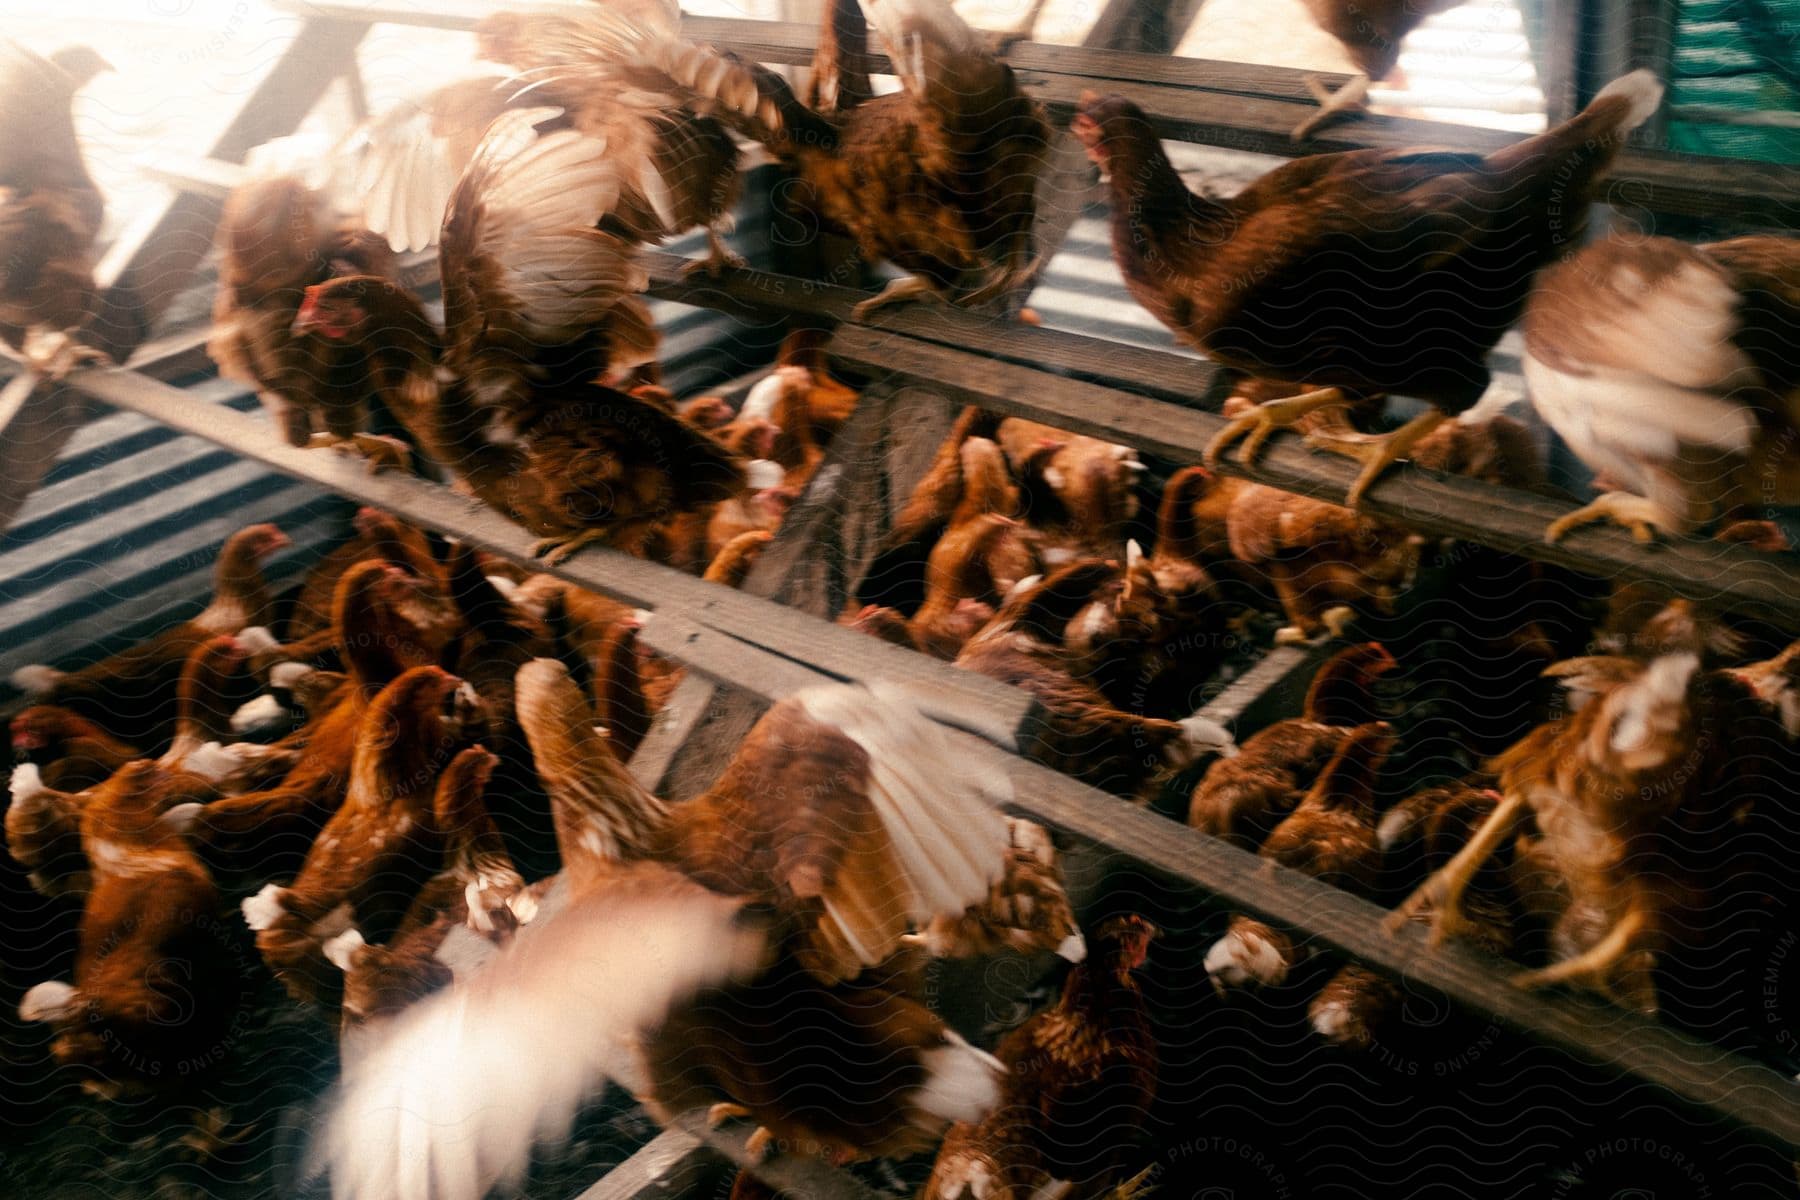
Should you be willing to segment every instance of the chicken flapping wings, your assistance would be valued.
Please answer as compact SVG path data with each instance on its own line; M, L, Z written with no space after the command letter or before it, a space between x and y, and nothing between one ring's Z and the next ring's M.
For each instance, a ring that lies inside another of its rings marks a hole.
M399 1015L347 1067L310 1152L312 1173L330 1172L333 1196L343 1200L479 1200L497 1183L522 1177L535 1141L564 1134L582 1102L609 1080L641 1087L633 1042L679 1003L706 988L748 979L764 967L771 951L770 927L745 897L719 896L664 865L635 862L590 875L565 910L533 921L481 972Z
M828 686L804 691L776 705L749 735L734 762L708 794L670 809L638 784L595 730L586 698L561 663L541 658L520 668L517 689L518 714L556 812L564 859L575 874L618 857L663 857L722 890L760 894L808 922L807 968L826 980L847 979L888 959L910 930L983 901L1004 870L1011 834L998 806L1007 796L1005 777L961 766L944 733L893 687Z

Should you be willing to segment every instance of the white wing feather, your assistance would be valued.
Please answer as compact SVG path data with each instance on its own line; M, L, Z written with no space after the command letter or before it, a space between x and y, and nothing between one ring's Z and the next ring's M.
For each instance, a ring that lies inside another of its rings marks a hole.
M622 871L616 885L590 892L555 919L534 921L481 972L399 1015L345 1070L336 1100L313 1146L313 1168L329 1171L336 1200L480 1200L494 1185L523 1175L535 1141L563 1137L580 1105L610 1079L635 1077L634 1038L702 987L743 979L760 969L768 952L766 932L740 920L742 901L716 895L667 872Z

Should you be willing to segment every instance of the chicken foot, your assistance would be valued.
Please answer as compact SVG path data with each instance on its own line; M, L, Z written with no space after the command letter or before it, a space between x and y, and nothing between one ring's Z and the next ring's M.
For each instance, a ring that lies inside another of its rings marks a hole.
M54 382L59 382L74 370L89 364L111 366L111 360L99 349L86 345L67 332L35 332L27 338L18 356L29 370Z
M549 567L561 564L589 545L606 543L611 536L612 530L600 528L589 528L572 535L547 537L539 539L533 544L531 552L534 557L541 557Z
M688 262L681 269L684 278L702 274L714 279L720 279L727 269L742 269L748 266L747 260L727 246L718 230L710 226L705 229L710 251L704 258Z
M716 1130L731 1120L751 1117L751 1110L744 1106L733 1102L717 1102L708 1107L705 1120L708 1128ZM766 1126L759 1125L746 1140L745 1151L751 1162L755 1164L764 1160L773 1144L774 1135Z
M937 286L923 276L913 275L890 281L878 294L855 305L852 310L852 319L865 322L871 314L880 308L917 298L945 299Z
M1306 434L1309 445L1361 461L1365 465L1346 495L1345 505L1353 509L1359 506L1367 490L1393 464L1409 456L1413 448L1448 418L1446 414L1434 408L1415 416L1399 429L1383 434L1366 434L1349 430L1317 429Z
M1533 990L1560 983L1579 983L1600 994L1610 996L1614 991L1607 977L1612 970L1631 956L1630 943L1644 928L1646 920L1642 910L1633 910L1623 917L1593 946L1580 954L1542 968L1513 975L1510 981L1517 988ZM1648 1001L1648 1011L1655 1011L1654 995Z
M1320 128L1343 114L1361 110L1366 102L1372 82L1366 74L1358 74L1333 93L1319 76L1309 75L1302 82L1320 105L1319 110L1295 127L1290 138L1296 142L1304 141Z
M309 449L327 448L349 455L364 458L368 471L372 474L385 469L408 471L411 464L411 448L395 437L360 432L348 435L319 432L311 435L306 444Z
M1384 920L1383 927L1389 934L1395 934L1415 917L1428 913L1430 917L1429 944L1438 945L1448 936L1474 931L1478 926L1461 912L1462 897L1483 863L1495 852L1510 834L1526 806L1522 797L1506 796L1451 861L1436 872Z
M1588 504L1554 520L1545 528L1544 539L1551 544L1557 543L1572 530L1593 523L1608 521L1628 530L1636 542L1647 543L1654 541L1658 533L1673 534L1680 532L1678 524L1670 513L1652 500L1626 492L1615 491L1604 493Z
M1292 396L1266 401L1235 418L1209 442L1203 454L1203 463L1214 468L1225 450L1241 437L1245 440L1238 460L1247 466L1253 463L1263 444L1278 430L1296 425L1308 415L1323 408L1348 404L1348 399L1339 388L1325 388Z

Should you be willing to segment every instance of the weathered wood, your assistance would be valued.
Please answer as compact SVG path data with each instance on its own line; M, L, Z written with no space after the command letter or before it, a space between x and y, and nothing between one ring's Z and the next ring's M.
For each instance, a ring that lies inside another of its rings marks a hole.
M1294 143L1289 133L1317 105L1303 83L1311 72L1159 55L1026 43L1013 45L1006 58L1020 73L1021 83L1060 120L1069 117L1080 93L1099 80L1142 105L1164 137L1287 157L1363 147L1404 148L1435 145L1489 151L1520 140L1520 135L1450 123L1374 116L1330 126L1305 143ZM1782 228L1800 227L1800 168L1719 158L1635 152L1622 156L1607 187L1606 202L1688 215L1725 218ZM691 17L682 26L689 37L727 47L765 63L809 63L816 33L808 24ZM470 29L481 14L472 4L456 3L421 9L351 4L312 4L290 0L293 9L349 21L368 20L374 11L385 21ZM1560 84L1545 84L1555 120ZM1325 75L1333 86L1345 77Z
M938 304L920 303L878 309L868 320L867 327L959 347L994 358L1107 383L1178 404L1216 408L1228 393L1225 373L1206 361L1179 353L1149 349L1080 334L1031 326L1019 321ZM641 256L650 278L648 293L653 297L766 319L771 310L837 324L850 321L852 307L870 294L851 288L751 270L730 271L719 280L682 275L682 257L649 251Z
M83 336L118 359L136 350L149 335L153 325L211 249L220 207L219 196L184 190L174 193L164 204L144 209L106 250L94 273L102 294L99 309ZM215 141L206 157L234 162L260 143L291 132L301 123L332 78L324 65L352 56L365 28L338 21L307 25L243 103L234 119ZM81 422L85 406L61 389L46 385L31 393L32 381L21 376L0 399L0 530L7 526Z
M1551 498L1417 469L1403 469L1384 476L1367 493L1364 510L1426 533L1459 538L1601 576L1645 581L1703 603L1768 617L1790 626L1800 621L1800 570L1775 557L1711 541L1678 537L1648 548L1616 528L1594 526L1579 530L1553 546L1543 539L1543 530L1568 507ZM1058 427L1130 445L1175 463L1198 463L1206 445L1225 425L1224 417L1168 404L874 329L846 325L833 337L832 354L847 369L877 380L908 380L935 389L952 402L1040 420ZM1309 450L1299 438L1283 434L1273 439L1250 470L1229 454L1219 465L1221 471L1341 504L1358 469L1345 457Z
M1199 889L1232 906L1306 933L1312 939L1407 981L1447 996L1475 1013L1531 1035L1579 1059L1622 1070L1784 1145L1800 1144L1800 1086L1772 1069L1639 1016L1569 993L1524 993L1506 982L1516 967L1454 943L1431 949L1416 923L1392 935L1381 927L1386 912L1367 901L997 749L979 739L952 733L952 739L973 768L989 767L1008 776L1013 790L1008 809L1112 853L1185 889ZM659 635L659 644L688 663L690 670L772 701L819 678L798 664L760 660L713 629L672 625Z
M128 371L95 370L72 374L68 385L116 407L138 412L180 431L215 442L291 476L307 480L436 531L460 537L474 548L504 557L637 607L673 609L702 624L795 661L808 661L840 679L882 677L926 691L922 704L933 716L1011 747L1036 709L1025 693L972 674L942 671L939 664L843 627L817 621L762 598L709 583L676 569L595 547L558 566L547 567L531 555L532 536L487 506L420 479L389 472L370 474L362 463L331 452L288 447L261 419L215 405L197 404L177 390Z
M655 1195L679 1197L691 1194L710 1176L722 1170L721 1156L693 1134L677 1128L664 1130L578 1196L574 1200L634 1200Z

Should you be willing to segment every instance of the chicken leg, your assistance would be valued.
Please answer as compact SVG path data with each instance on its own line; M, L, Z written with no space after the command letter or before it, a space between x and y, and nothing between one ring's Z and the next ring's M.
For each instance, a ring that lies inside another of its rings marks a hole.
M1614 990L1607 976L1631 955L1631 941L1644 929L1645 917L1643 911L1634 909L1621 919L1592 947L1580 954L1545 967L1515 975L1510 982L1521 989L1532 990L1560 983L1577 983L1603 995L1612 995ZM1655 1001L1653 991L1647 1002L1649 1011L1654 1011Z
M1245 440L1238 460L1246 465L1252 464L1262 446L1277 430L1293 426L1316 410L1349 403L1347 398L1339 388L1326 388L1264 402L1235 418L1209 442L1203 454L1203 463L1213 468L1226 448L1241 437Z
M704 274L714 279L721 278L727 269L742 269L748 266L747 260L728 247L717 229L710 226L705 230L710 252L703 258L689 262L682 267L684 278Z
M1429 943L1440 944L1446 936L1472 931L1478 927L1461 912L1461 898L1484 861L1494 853L1509 835L1526 805L1522 797L1506 796L1452 860L1429 878L1384 920L1384 928L1391 934L1396 933L1417 915L1430 912Z
M78 341L70 333L33 331L18 355L29 370L54 382L60 382L75 369L89 364L111 366L111 361L102 351Z
M588 528L572 535L541 538L533 544L532 553L534 557L542 557L546 565L554 566L565 562L579 551L592 544L605 544L610 538L612 531L604 528Z
M1319 128L1335 119L1341 114L1363 108L1371 87L1371 79L1365 74L1357 74L1334 93L1329 90L1321 78L1310 75L1304 78L1304 84L1321 106L1319 110L1295 127L1291 134L1292 141L1304 141Z
M1680 532L1679 524L1669 512L1650 499L1621 491L1605 492L1588 504L1553 521L1546 528L1544 536L1546 542L1555 544L1575 528L1602 521L1609 521L1628 530L1638 543L1651 543L1658 534L1674 534Z
M411 466L411 448L395 437L358 432L347 436L324 432L311 434L307 442L308 448L329 448L345 454L363 458L371 475L386 468L406 472Z
M1385 434L1366 434L1350 430L1317 429L1306 434L1309 445L1359 460L1365 465L1346 495L1345 505L1351 508L1358 507L1366 491L1392 464L1409 456L1413 448L1448 418L1442 411L1431 408L1413 418L1400 428Z
M942 294L934 284L922 276L912 275L891 281L876 295L855 305L852 310L853 320L866 321L870 314L881 308L916 298L943 299Z

